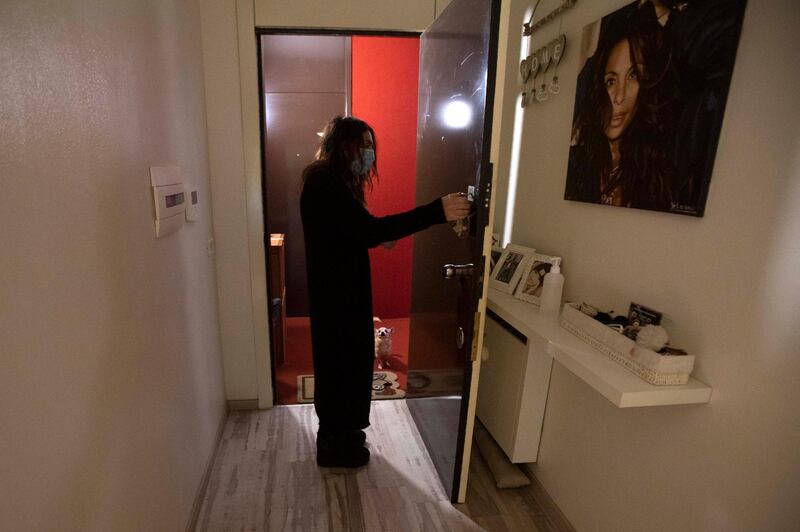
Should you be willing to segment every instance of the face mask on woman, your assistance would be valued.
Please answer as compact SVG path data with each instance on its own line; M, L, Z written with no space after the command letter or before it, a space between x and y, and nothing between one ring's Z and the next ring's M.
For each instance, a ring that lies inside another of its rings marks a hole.
M362 175L367 173L371 168L375 161L375 151L370 148L365 148L361 150L361 159L356 159L352 161L350 166L351 172L355 175Z

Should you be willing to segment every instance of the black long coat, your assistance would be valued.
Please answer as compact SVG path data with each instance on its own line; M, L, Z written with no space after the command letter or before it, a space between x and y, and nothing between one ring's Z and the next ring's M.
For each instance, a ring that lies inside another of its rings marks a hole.
M354 196L341 178L333 174L322 165L309 172L304 183L300 204L305 242L315 383L315 407L322 430L353 430L368 427L374 357L374 339L369 248L410 235L445 220L440 198L407 212L383 217L373 217Z

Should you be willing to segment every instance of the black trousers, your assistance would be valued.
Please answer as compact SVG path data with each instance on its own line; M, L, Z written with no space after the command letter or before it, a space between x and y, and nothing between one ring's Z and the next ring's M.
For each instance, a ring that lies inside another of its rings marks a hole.
M314 388L314 405L319 420L321 432L332 432L362 429L369 426L369 418L374 357L374 334L371 314L329 311L316 313L312 311L311 320L312 345L315 381Z

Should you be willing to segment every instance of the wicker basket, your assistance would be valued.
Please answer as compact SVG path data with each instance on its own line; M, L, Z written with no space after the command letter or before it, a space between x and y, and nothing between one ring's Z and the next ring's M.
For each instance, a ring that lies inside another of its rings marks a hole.
M649 349L640 346L630 339L581 312L576 303L568 303L563 306L560 322L561 326L650 384L659 385L679 385L686 384L693 369L695 357L691 355L672 356L659 354Z

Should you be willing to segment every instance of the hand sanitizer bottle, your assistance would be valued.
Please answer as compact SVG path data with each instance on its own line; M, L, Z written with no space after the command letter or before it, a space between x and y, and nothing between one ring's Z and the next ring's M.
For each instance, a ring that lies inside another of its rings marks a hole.
M542 314L550 316L558 316L560 311L564 280L564 276L560 272L560 259L554 259L554 263L549 273L545 274L541 296L540 311Z

